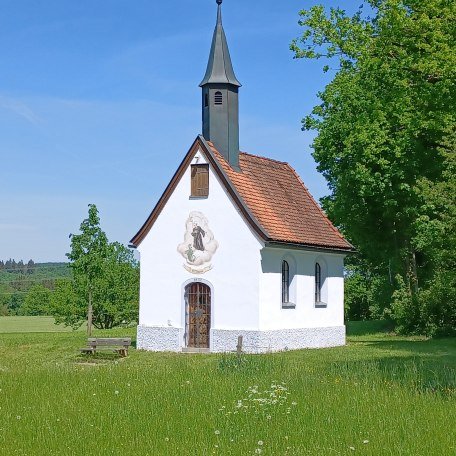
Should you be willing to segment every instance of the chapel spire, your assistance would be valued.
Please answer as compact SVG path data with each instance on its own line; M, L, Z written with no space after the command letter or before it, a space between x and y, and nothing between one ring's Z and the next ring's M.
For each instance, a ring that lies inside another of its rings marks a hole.
M223 0L217 0L218 7L217 16L217 21L213 36L211 48L206 73L200 85L202 88L205 84L212 83L228 83L238 87L241 86L234 73L225 33L223 27L222 22L221 5Z
M206 140L213 142L215 146L226 159L234 169L239 169L239 149L238 90L241 85L235 76L225 34L222 23L221 5L223 0L216 0L218 6L216 23L206 73L200 85L202 89L202 104L203 135Z

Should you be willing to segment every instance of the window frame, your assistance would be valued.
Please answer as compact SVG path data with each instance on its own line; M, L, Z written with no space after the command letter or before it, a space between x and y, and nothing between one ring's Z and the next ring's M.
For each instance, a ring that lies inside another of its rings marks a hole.
M296 283L295 284L296 276L296 267L295 260L287 255L286 257L282 259L281 268L281 309L296 309L296 304L295 302L296 298L296 289L295 291Z
M197 164L191 164L190 179L190 199L203 199L208 198L209 194L209 164Z
M282 282L282 305L289 305L290 303L290 269L289 264L286 260L282 260L282 270L281 274Z
M322 300L323 289L325 281L325 277L323 275L323 268L320 261L316 261L314 271L314 283L315 291L314 300L316 308L327 308L327 303Z

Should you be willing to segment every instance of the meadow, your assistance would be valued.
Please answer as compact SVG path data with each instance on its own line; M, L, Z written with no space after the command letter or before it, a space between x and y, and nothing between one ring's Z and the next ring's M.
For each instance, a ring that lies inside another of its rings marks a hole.
M233 355L162 354L131 350L127 359L106 353L89 356L79 355L79 348L85 346L85 331L69 332L47 320L25 317L8 322L1 317L0 325L0 455L247 455L251 454L274 455L456 455L456 339L427 340L419 337L397 337L377 323L350 323L347 347L243 356L240 361ZM135 328L97 331L97 335L135 337Z

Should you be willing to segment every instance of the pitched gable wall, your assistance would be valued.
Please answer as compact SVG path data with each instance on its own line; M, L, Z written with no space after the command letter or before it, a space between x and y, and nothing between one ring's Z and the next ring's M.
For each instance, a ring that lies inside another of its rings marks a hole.
M242 216L219 181L217 176L210 167L209 172L209 198L190 199L190 168L187 169L147 235L138 247L141 257L140 307L140 325L184 328L183 293L183 284L195 279L201 279L211 284L213 291L212 304L212 328L225 329L239 328L241 320L243 329L258 329L259 321L258 302L259 298L260 250L263 244L244 221ZM185 259L177 250L178 245L183 243L186 221L193 210L204 214L218 244L218 248L211 259L212 269L200 275L193 274L184 269ZM199 164L207 162L199 151L196 155Z

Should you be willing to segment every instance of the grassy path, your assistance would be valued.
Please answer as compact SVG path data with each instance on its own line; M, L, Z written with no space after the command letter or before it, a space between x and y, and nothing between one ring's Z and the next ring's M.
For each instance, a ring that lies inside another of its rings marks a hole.
M369 325L352 325L348 346L339 348L301 351L245 357L240 366L231 355L203 355L157 354L133 350L125 360L108 354L85 358L77 354L85 339L84 332L0 334L0 454L11 455L232 455L260 454L265 455L430 455L456 455L456 339L426 340L419 338L401 338L377 331L378 327ZM135 335L132 329L111 331L110 335Z

